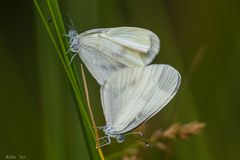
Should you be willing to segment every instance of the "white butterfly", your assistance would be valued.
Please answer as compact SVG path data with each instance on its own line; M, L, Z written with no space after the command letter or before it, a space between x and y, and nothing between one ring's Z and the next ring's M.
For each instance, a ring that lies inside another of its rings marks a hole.
M160 46L160 41L158 37L152 32L146 29L139 28L133 27L119 27L115 28L107 28L95 29L91 30L78 34L75 30L71 29L68 34L70 45L70 50L79 54L80 57L90 72L99 84L103 84L106 79L114 72L118 71L120 69L127 67L140 66L144 66L152 62L152 61L158 53Z
M104 140L100 147L111 143L110 137L115 138L120 143L124 141L124 134L132 130L137 127L141 124L149 119L160 111L174 96L177 92L181 81L181 77L178 71L172 67L168 65L152 65L145 67L139 67L125 68L118 71L112 74L105 82L101 87L101 98L103 110L106 121L106 125L100 128L105 132L105 136L99 139Z

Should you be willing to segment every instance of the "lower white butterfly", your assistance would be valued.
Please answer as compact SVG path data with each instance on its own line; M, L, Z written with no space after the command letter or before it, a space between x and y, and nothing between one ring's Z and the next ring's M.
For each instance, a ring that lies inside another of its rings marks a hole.
M141 67L125 68L114 73L109 77L101 87L101 98L103 110L106 122L105 126L101 128L105 132L105 136L100 138L101 142L100 147L111 143L110 137L114 138L120 143L124 141L124 134L134 129L144 122L148 120L162 109L174 96L178 90L181 81L181 77L178 71L172 67L168 65L152 65L145 67Z
M97 81L101 86L107 78L114 72L126 67L144 66L152 62L152 61L158 53L160 46L160 41L156 34L146 29L139 28L135 27L117 27L115 28L107 28L93 29L79 34L72 28L66 36L69 37L70 50L76 53L73 57L78 54L90 72Z

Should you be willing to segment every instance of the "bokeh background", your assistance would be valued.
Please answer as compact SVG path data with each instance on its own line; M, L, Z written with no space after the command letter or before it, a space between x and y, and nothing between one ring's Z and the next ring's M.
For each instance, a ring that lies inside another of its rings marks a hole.
M184 141L178 140L173 143L173 152L167 159L182 160L215 160L238 159L240 147L240 99L240 70L240 3L236 0L132 0L60 0L60 8L65 22L69 23L66 12L70 15L79 33L89 29L102 27L135 26L149 29L156 33L161 39L161 46L160 53L153 63L167 63L178 69L182 76L182 85L177 95L166 108L147 123L146 136L159 128L165 128L173 122L180 122L185 123L197 120L205 122L207 126L201 134ZM74 105L72 93L65 73L54 48L35 8L32 1L5 1L1 3L0 16L0 98L0 159L6 159L6 155L24 155L26 160L88 160L89 156L86 152L85 145ZM99 94L99 87L89 73L87 77L89 87L90 97L97 125L105 125L101 109ZM117 153L136 140L129 138L124 144L113 144L102 149L105 155L111 155ZM166 159L165 153L155 149L151 149L143 154L143 159ZM80 65L80 60L76 58L73 62Z

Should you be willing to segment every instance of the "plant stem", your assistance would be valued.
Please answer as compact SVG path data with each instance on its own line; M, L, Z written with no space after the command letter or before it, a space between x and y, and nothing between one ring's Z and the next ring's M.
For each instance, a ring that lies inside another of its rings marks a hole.
M94 134L92 130L90 130L90 135L89 133L89 129L87 128L91 128L91 123L86 110L81 92L80 87L77 82L76 75L74 72L72 67L69 62L68 56L67 56L65 47L64 42L62 38L62 34L65 34L65 30L60 12L57 0L46 0L48 8L52 17L53 22L57 37L58 41L56 41L45 17L37 1L38 0L33 0L39 14L54 46L66 72L69 80L72 87L77 106L79 120L82 128L83 134L85 138L86 144L90 158L93 159L99 159L99 156L95 154L97 153L94 145Z

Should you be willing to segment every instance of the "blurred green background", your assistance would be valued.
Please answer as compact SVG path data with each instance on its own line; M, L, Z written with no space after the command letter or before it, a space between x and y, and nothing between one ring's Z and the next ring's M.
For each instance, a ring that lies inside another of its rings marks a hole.
M240 75L240 2L235 0L185 0L181 1L165 0L60 0L60 8L64 19L68 24L67 11L73 20L78 33L94 28L125 26L135 26L149 29L156 33L161 39L161 46L160 53L153 63L167 63L177 68L182 76L182 85L177 95L166 108L147 123L147 131L146 136L156 129L168 127L172 121L185 123L196 120L205 122L207 126L202 134L191 138L186 141L177 141L173 143L173 152L167 159L182 160L216 160L239 159L240 141L240 99L240 85L239 81ZM85 146L68 80L54 48L35 8L31 1L3 1L1 5L0 15L1 19L0 32L0 98L0 159L7 159L6 155L22 155L28 160L85 160L89 159ZM105 124L101 109L99 94L99 87L89 73L87 77L91 101L98 126ZM134 143L134 140L128 138L124 144L113 144L102 149L105 155L111 155L123 149L130 143ZM142 159L166 159L164 153L154 149L146 151ZM80 60L76 58L73 63L80 64Z

